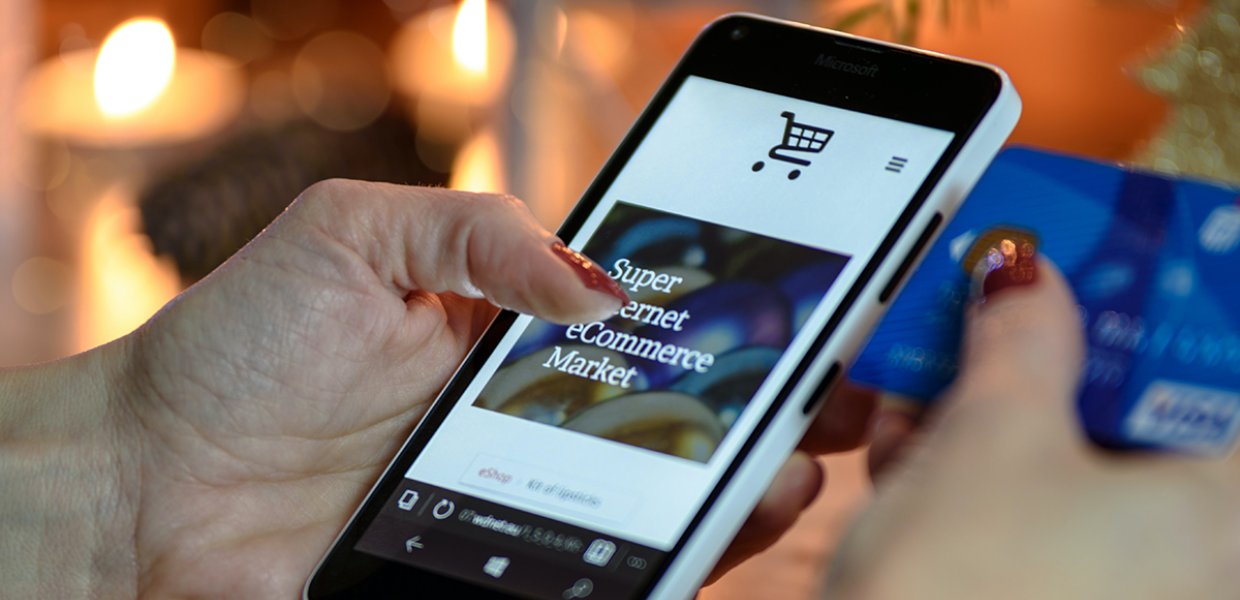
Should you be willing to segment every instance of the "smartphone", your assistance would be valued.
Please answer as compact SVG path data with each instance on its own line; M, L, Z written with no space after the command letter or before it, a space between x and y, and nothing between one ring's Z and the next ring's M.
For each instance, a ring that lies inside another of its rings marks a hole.
M561 227L560 237L595 260L629 292L632 302L608 321L558 326L505 310L490 326L325 556L304 590L307 598L395 597L596 599L687 598L694 594L813 419L818 401L840 376L908 273L1002 145L1019 116L1020 100L1002 71L992 66L755 16L735 15L718 19L700 34Z

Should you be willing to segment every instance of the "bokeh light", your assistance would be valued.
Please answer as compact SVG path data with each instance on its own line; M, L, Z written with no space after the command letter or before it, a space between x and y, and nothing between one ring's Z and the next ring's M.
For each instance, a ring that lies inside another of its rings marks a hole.
M337 31L322 34L307 43L297 57L292 70L292 90L298 104L306 114L324 126L336 130L357 130L373 122L387 106L391 92L386 72L384 54L375 43L357 33Z
M42 256L37 256L24 261L14 272L11 283L11 288L14 300L20 308L34 315L45 315L61 308L68 302L68 295L71 288L71 271L67 265L61 261Z
M228 56L240 64L246 64L266 57L273 51L274 45L273 41L253 19L240 13L228 11L216 15L204 26L202 34L202 49Z

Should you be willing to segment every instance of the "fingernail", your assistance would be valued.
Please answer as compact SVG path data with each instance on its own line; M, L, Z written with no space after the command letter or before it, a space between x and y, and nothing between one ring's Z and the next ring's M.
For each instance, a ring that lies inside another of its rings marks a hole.
M1038 281L1037 236L1032 232L1014 228L1001 227L989 230L981 235L965 255L962 266L970 276L970 298L976 303L984 303L1004 290L1029 286Z
M593 261L559 241L552 243L551 250L559 258L572 267L587 288L610 295L618 299L623 305L627 305L630 301L627 295L615 280L610 277Z
M460 295L467 298L476 299L481 299L485 298L485 295L480 288L471 281L467 280L462 283Z

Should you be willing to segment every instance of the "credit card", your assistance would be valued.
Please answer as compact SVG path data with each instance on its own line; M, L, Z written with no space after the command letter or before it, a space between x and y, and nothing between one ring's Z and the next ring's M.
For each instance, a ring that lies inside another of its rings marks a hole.
M1240 430L1240 191L1217 183L1170 177L1074 157L1023 148L1011 148L1000 153L897 299L851 370L852 379L922 402L932 402L955 376L968 281L959 261L978 235L997 225L1033 230L1039 237L1039 251L1055 262L1067 277L1079 303L1089 352L1077 401L1081 426L1094 442L1110 448L1166 450L1206 455L1222 455L1233 450Z

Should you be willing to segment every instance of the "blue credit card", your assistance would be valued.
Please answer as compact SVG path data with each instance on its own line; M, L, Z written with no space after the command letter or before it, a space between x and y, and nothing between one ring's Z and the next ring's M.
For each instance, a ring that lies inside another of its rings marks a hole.
M1014 226L1037 232L1041 251L1063 270L1080 304L1089 352L1077 405L1083 430L1096 442L1108 447L1154 449L1213 455L1227 453L1234 447L1240 428L1240 203L1238 189L1201 181L1178 179L1073 157L1013 147L998 156L889 311L850 373L854 380L929 403L952 381L956 371L962 319L969 284L959 261L977 236L993 226Z

